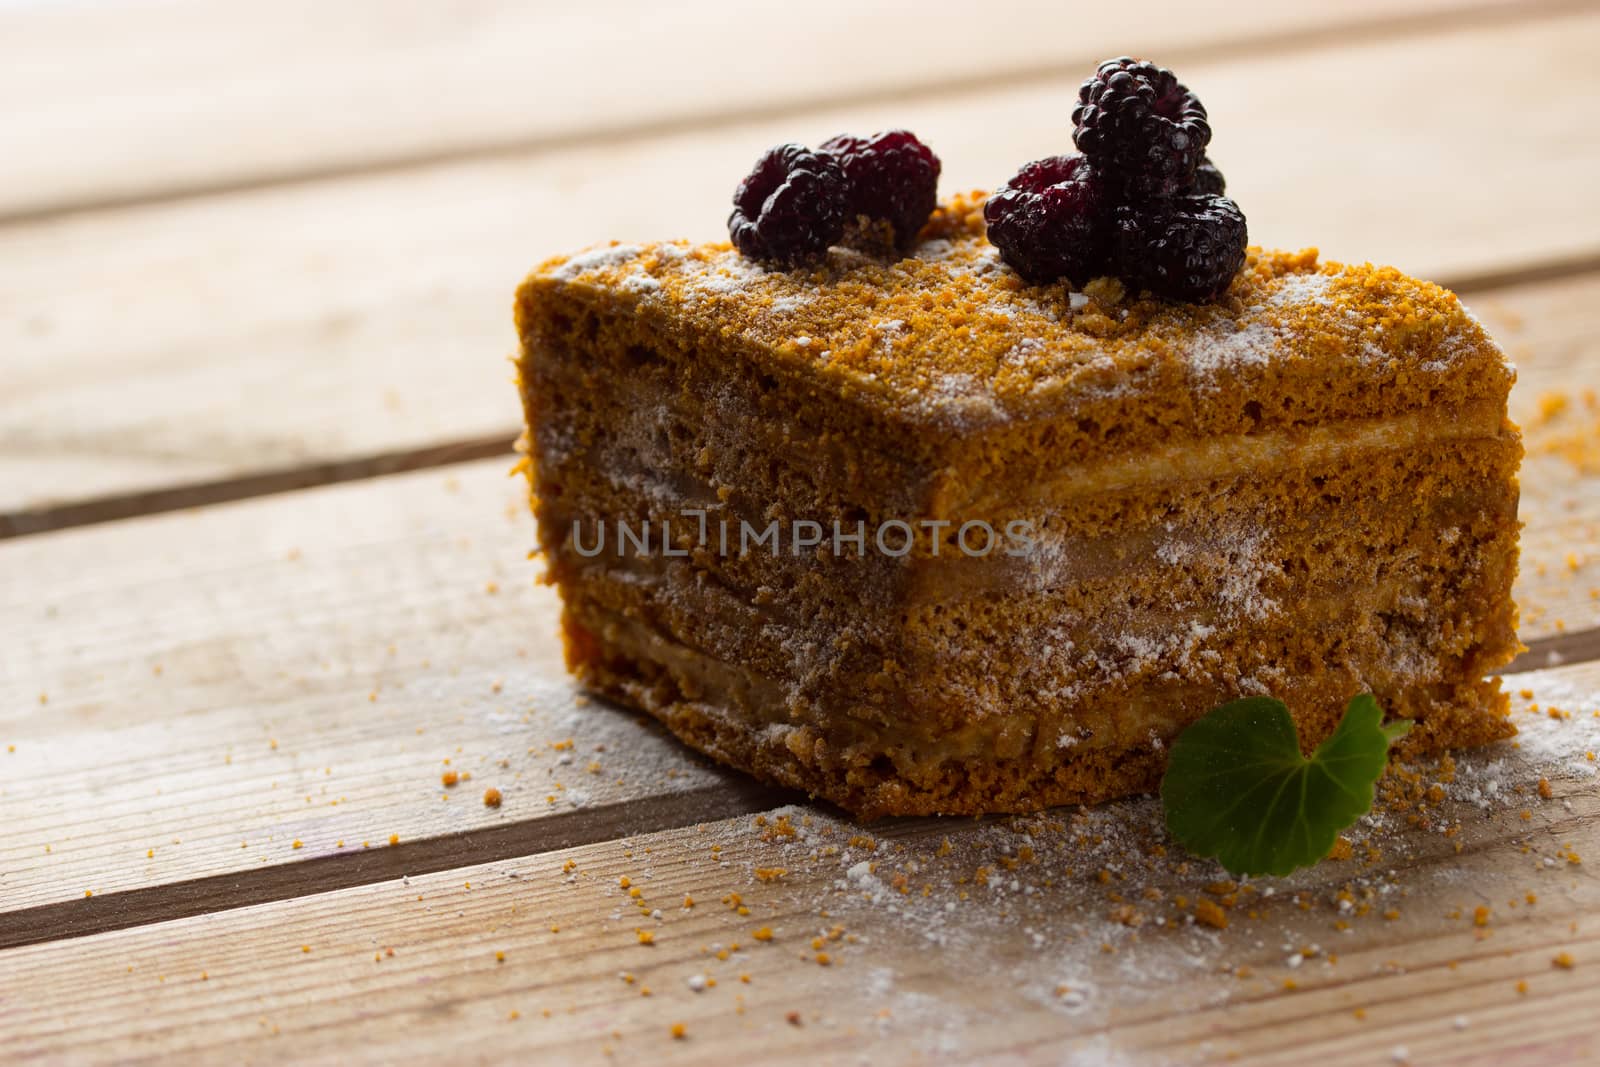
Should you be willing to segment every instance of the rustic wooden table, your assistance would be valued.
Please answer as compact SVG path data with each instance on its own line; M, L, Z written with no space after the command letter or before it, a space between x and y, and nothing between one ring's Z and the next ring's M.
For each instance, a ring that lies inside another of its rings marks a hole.
M473 3L177 1L0 6L0 13L0 814L0 1061L26 1061L908 1061L1558 1064L1600 1059L1600 807L1594 751L1600 744L1600 224L1592 189L1600 167L1600 4L1517 0L1084 4L904 5L828 0L763 15L734 0L597 0L566 11L496 0ZM1522 657L1507 675L1523 740L1390 782L1394 796L1314 871L1239 887L1163 848L1149 800L1021 820L890 821L862 827L707 765L631 714L575 695L560 667L551 596L525 558L534 533L509 462L518 413L508 374L510 288L538 259L603 237L717 237L731 184L767 143L906 124L940 149L947 188L994 185L1023 160L1063 150L1075 84L1099 57L1133 49L1165 60L1205 97L1218 131L1214 152L1260 243L1393 263L1455 287L1520 363L1513 413L1526 429Z

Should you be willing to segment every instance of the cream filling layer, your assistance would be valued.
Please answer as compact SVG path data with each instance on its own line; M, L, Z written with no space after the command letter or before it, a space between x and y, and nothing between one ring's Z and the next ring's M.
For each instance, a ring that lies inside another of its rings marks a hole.
M1291 468L1341 467L1359 455L1411 450L1423 445L1479 439L1489 440L1500 436L1504 415L1503 405L1488 401L1445 411L1427 411L1378 420L1345 420L1296 430L1237 435L1160 446L1132 454L1065 466L1029 484L1019 495L1011 485L1001 495L992 491L992 481L976 486L966 503L968 510L1007 509L1019 502L1055 501L1070 497L1151 487L1210 482L1248 474L1260 476Z

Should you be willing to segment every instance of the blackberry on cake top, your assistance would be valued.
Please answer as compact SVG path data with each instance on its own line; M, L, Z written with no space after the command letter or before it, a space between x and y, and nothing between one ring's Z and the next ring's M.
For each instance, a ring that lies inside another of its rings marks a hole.
M878 133L868 137L840 134L824 142L819 149L839 161L847 180L850 221L865 220L864 231L876 231L881 241L903 252L911 247L937 204L937 184L942 164L937 155L911 132L897 129Z
M1073 115L1075 145L1091 160L1117 179L1133 197L1169 196L1190 188L1212 134L1204 104L1167 69L1128 56L1103 62L1094 75L1083 83Z
M733 198L734 208L727 223L734 247L749 258L781 266L792 266L820 256L843 236L849 201L847 180L842 166L832 155L790 143L767 150L737 188Z
M1212 136L1203 105L1169 70L1125 57L1105 62L1083 86L1073 117L1080 156L1055 156L1026 165L991 197L983 212L990 238L1004 261L1028 282L1042 285L1064 278L1081 289L1093 276L1110 273L1157 296L1174 301L1206 301L1221 296L1244 261L1249 234L1239 205L1222 195L1226 180L1204 152Z
M1186 195L1122 205L1116 209L1112 240L1112 271L1125 281L1171 300L1206 301L1222 295L1246 259L1247 229L1244 216L1232 199L1213 195Z
M1031 283L1044 284L1065 277L1080 288L1096 275L1105 273L1110 205L1099 175L1081 154L1050 157L1029 163L988 199L983 210L990 240L1000 251L1004 261Z
M843 134L833 137L816 150L797 144L781 145L767 151L737 188L728 224L731 241L744 256L778 267L794 266L821 257L829 247L847 238L869 250L891 248L907 252L935 208L941 162L931 149L907 130L890 130L867 137Z

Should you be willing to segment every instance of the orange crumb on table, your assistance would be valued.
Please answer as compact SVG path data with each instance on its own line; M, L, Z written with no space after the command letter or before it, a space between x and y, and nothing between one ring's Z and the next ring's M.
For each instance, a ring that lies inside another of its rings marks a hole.
M303 847L303 843L300 839L295 839L292 843L292 849L298 850Z
M762 926L753 932L752 936L756 941L769 942L773 940L773 932L769 926Z
M505 952L501 950L497 950L495 953L495 958L497 963L501 963L505 962L506 958Z
M1516 992L1521 995L1526 995L1529 990L1528 983L1524 980L1519 980L1515 986Z
M1193 913L1196 921L1216 929L1226 929L1229 924L1229 918L1221 906L1210 900L1201 899L1196 901Z
M686 1038L687 1034L686 1025L681 1022L676 1022L671 1025L670 1030L671 1037L676 1040L682 1040Z
M458 773L454 771L446 771L441 776L441 781L444 786L448 788L457 785L460 779Z
M1484 927L1488 925L1491 917L1491 908L1481 905L1474 909L1473 918L1474 925L1480 927Z
M1576 965L1576 961L1569 952L1563 951L1552 958L1552 966L1561 969L1573 969Z
M497 808L502 804L502 794L497 788L491 787L484 792L483 802L486 807Z
M1538 417L1534 424L1550 420L1560 414L1568 407L1569 401L1567 394L1559 391L1548 391L1541 394L1538 399Z
M654 945L654 932L640 928L635 931L639 945Z

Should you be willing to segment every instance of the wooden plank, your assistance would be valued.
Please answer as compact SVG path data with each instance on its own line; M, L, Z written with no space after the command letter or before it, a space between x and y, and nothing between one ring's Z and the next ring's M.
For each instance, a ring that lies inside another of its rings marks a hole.
M1285 5L1256 0L1212 11L1178 0L1152 0L1135 10L1114 4L1076 10L1035 0L1000 0L980 15L996 32L962 32L975 13L948 0L920 5L914 18L894 3L820 0L798 17L789 11L722 0L687 0L665 7L634 0L604 0L568 9L491 0L470 6L367 0L330 7L312 0L272 3L145 2L110 5L0 7L0 99L29 101L0 117L0 217L476 153L636 134L669 126L819 106L870 94L897 93L1078 70L1137 43L1151 53L1182 55L1292 47L1338 35L1418 31L1444 19L1493 22L1520 17L1526 0L1360 0L1338 5Z
M1600 1055L1588 1010L1600 991L1600 887L1587 871L1600 844L1600 802L1589 752L1600 745L1600 667L1592 665L1525 677L1542 710L1518 709L1522 744L1462 757L1453 770L1427 769L1371 820L1350 832L1352 855L1288 877L1229 887L1214 867L1166 850L1153 801L1133 801L1024 821L913 820L862 827L798 808L0 953L0 1056L98 1062L216 1058L383 1063L518 1058L577 1063L641 1056L648 1062L931 1062L981 1057L991 1062L1244 1062L1567 1064Z
M610 708L582 707L561 666L552 589L534 584L537 567L524 558L535 541L521 483L496 459L450 472L423 473L7 543L0 552L0 805L9 815L0 843L0 911L362 851L427 839L491 833L533 820L595 810L602 824L627 800L700 791L717 814L739 799L715 772L662 733ZM450 789L441 784L447 770L471 777ZM482 803L489 786L503 794L498 809Z
M764 122L70 218L0 229L0 346L7 358L7 403L0 405L0 513L14 528L34 528L84 501L317 465L350 463L512 433L518 413L502 359L513 346L508 309L511 287L541 257L607 237L718 237L730 187L765 143L905 122L922 132L945 156L947 190L1003 181L1019 161L1060 150L1078 68L1054 80L983 91L923 95ZM1329 254L1392 261L1423 275L1455 278L1509 271L1600 248L1600 222L1588 208L1587 176L1600 170L1600 140L1571 136L1600 92L1600 71L1588 58L1600 36L1600 13L1444 31L1424 42L1380 40L1287 56L1249 55L1185 67L1217 119L1217 154L1262 243L1296 246L1323 239ZM1557 63L1571 82L1530 120L1518 109L1524 69ZM1424 74L1452 84L1449 94L1394 80ZM1483 129L1496 130L1496 151L1481 151Z

